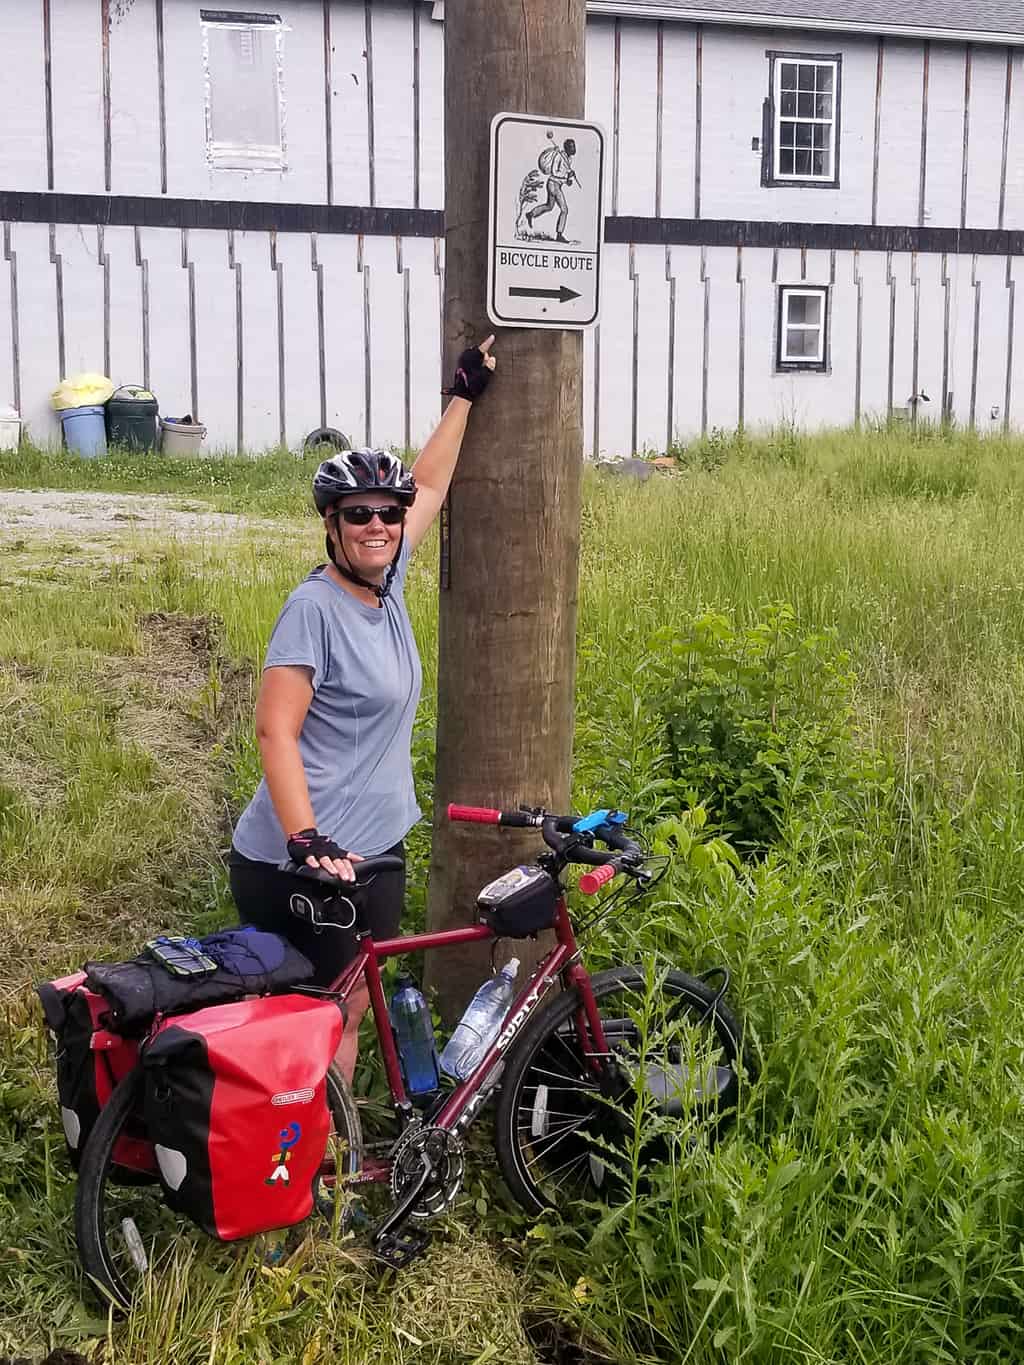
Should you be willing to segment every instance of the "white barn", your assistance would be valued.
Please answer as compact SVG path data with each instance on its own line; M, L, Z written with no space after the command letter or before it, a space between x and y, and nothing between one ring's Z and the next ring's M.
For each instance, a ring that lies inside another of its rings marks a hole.
M295 445L320 424L338 427L357 441L419 444L439 411L443 227L443 0L274 0L256 11L194 0L0 0L5 74L0 96L0 400L11 398L39 443L60 439L48 396L62 374L95 369L154 388L165 415L197 414L222 449ZM604 313L585 343L586 453L623 454L717 428L842 424L907 411L996 431L1024 424L1024 348L1016 344L1015 286L1024 262L1024 6L1006 0L588 0L587 113L609 132Z

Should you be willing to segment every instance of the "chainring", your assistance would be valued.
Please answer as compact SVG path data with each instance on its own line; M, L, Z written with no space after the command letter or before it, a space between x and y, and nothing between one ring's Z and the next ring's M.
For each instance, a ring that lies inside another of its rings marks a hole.
M410 1217L425 1221L441 1215L452 1205L461 1187L465 1169L464 1147L461 1141L453 1132L439 1127L424 1126L415 1128L403 1135L394 1148L391 1161L391 1191L396 1203L415 1182L421 1170L421 1155L425 1152L433 1163L435 1172L411 1212Z

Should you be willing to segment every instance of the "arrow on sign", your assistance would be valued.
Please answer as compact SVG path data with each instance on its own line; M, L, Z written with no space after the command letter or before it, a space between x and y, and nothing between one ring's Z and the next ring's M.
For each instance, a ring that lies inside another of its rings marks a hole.
M562 303L580 297L579 293L562 284L558 289L551 289L520 287L510 287L509 292L511 296L518 297L541 298L554 299Z

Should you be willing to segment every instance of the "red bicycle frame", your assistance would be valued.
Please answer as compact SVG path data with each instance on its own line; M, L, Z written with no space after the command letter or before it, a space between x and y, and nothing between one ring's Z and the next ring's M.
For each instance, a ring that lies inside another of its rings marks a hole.
M585 1058L596 1071L600 1057L609 1054L589 975L582 966L564 896L557 901L555 928L556 946L545 956L507 1012L498 1035L471 1075L457 1086L430 1120L432 1125L456 1131L468 1127L490 1092L485 1086L493 1070L519 1034L558 975L562 974L566 988L578 990L577 1026ZM398 1113L408 1122L413 1110L404 1086L398 1054L389 1019L379 964L389 957L472 942L492 940L497 936L485 924L441 932L417 934L376 941L367 932L359 936L359 953L330 987L347 1001L360 978L365 979L391 1095ZM386 1167L372 1174L372 1179L386 1179Z

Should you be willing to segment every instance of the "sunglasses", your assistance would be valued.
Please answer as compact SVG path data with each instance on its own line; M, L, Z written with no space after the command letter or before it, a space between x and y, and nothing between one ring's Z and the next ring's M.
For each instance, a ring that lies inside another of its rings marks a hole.
M367 526L376 515L384 525L392 526L401 524L405 518L407 509L401 505L372 506L368 505L354 505L340 507L335 514L347 524L357 526Z

